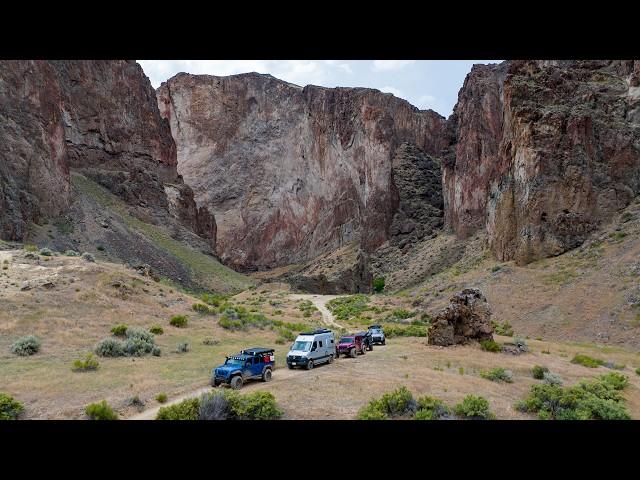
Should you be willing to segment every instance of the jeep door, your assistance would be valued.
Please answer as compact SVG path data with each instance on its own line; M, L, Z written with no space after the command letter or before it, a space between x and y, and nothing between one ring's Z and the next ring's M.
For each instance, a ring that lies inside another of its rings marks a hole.
M264 364L262 360L262 356L258 355L252 358L251 375L254 376L261 376L262 374L262 370L264 366Z

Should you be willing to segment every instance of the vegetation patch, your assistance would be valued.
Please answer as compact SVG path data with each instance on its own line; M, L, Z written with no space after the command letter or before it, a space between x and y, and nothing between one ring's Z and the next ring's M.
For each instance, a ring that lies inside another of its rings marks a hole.
M198 398L191 398L170 406L160 408L156 418L158 420L271 420L279 419L283 413L278 407L273 393L260 391L247 394L241 394L237 391L224 389L216 392L205 394Z
M483 378L493 381L498 382L513 383L513 373L509 370L507 370L501 367L498 367L491 370L481 372L480 375Z
M188 317L183 315L177 315L170 318L170 325L179 328L183 328L187 326L188 321Z
M9 395L4 393L0 393L0 420L17 420L24 411L24 405Z
M536 365L531 369L532 377L535 379L541 380L544 378L544 374L545 372L549 372L549 369L544 366Z
M488 401L483 396L467 395L462 402L458 404L454 407L454 411L458 416L469 419L494 419L495 415L490 410Z
M493 321L492 319L491 323L495 334L505 336L513 336L514 332L511 324L507 321L500 323L502 322Z
M17 355L22 356L28 356L33 355L39 351L41 346L41 342L35 335L29 335L24 337L20 338L13 343L11 347L11 352Z
M85 412L88 417L92 420L117 420L118 416L108 404L104 399L101 403L93 403L89 405L85 408Z
M126 336L127 331L128 327L126 324L120 324L115 326L111 329L111 333L115 336L123 337Z
M607 374L599 376L595 379L581 382L575 386L564 388L558 385L547 384L533 385L527 398L514 406L520 412L535 413L542 419L571 420L612 420L631 419L626 407L624 398L620 392L628 385L628 378L616 372Z
M78 359L73 362L73 366L72 370L77 372L81 372L97 370L99 366L99 362L94 358L92 353L88 353L84 359Z
M378 277L373 279L373 283L372 286L375 293L380 293L384 291L385 285L385 278L383 277Z
M501 347L498 343L492 340L483 340L479 341L481 349L485 351L494 352L492 353L500 352L502 348Z
M370 296L363 294L350 295L352 296L339 297L327 302L327 307L338 320L348 320L354 317L358 317L365 311L370 310L369 304Z
M394 325L385 325L384 328L385 335L387 338L402 337L427 337L429 326L413 325L404 326Z
M604 365L605 361L598 359L582 354L576 354L570 363L582 365L589 368L595 368L599 366Z
M149 332L155 335L161 335L164 333L163 329L160 325L154 324L149 328Z
M160 393L154 398L160 403L166 403L166 402L168 398L166 394L164 393Z
M310 300L304 300L299 303L298 307L303 313L303 317L311 317L315 312L319 312L319 310L313 304Z
M419 420L437 420L450 415L452 410L440 400L434 397L429 396L425 396L417 399L417 410L414 416L414 419Z

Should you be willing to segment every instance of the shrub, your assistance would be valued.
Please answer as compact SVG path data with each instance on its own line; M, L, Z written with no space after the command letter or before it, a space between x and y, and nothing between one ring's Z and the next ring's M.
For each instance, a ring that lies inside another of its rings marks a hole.
M96 370L99 366L99 362L93 358L93 353L88 353L83 360L78 359L73 362L73 371L87 371Z
M212 338L206 338L203 340L203 344L206 345L215 345L219 344L219 341Z
M396 309L392 311L392 316L398 319L405 319L410 318L416 315L416 312L411 312L405 309Z
M556 385L561 386L564 382L561 376L557 374L554 374L548 371L543 373L543 380L545 384L552 385Z
M405 327L392 325L390 326L385 326L384 330L386 338L392 338L401 336L412 337L426 337L428 334L428 327L419 325L410 325Z
M44 256L52 256L53 254L53 253L50 249L45 247L45 248L40 249L39 254L39 255Z
M161 350L158 346L154 346L151 351L152 355L157 357L161 356Z
M156 324L154 324L149 328L149 332L155 335L162 335L164 332L162 327Z
M192 309L197 312L201 314L210 314L214 313L208 306L202 303L197 303L192 305Z
M563 388L558 385L533 385L527 398L515 405L516 409L524 412L537 413L539 418L546 419L571 420L592 420L601 419L606 420L629 419L629 414L624 403L624 397L618 392L625 387L628 379L620 374L612 373L587 381L583 381L576 385L568 388Z
M512 372L503 368L499 367L493 369L489 371L484 371L480 373L480 377L493 381L511 383L513 383L513 376Z
M226 300L227 297L223 295L217 294L204 293L200 297L202 301L209 305L211 305L217 307Z
M25 244L24 246L24 250L28 252L36 252L38 249L39 248L35 245L31 244Z
M105 338L96 345L94 352L98 355L104 357L117 357L125 355L123 342L113 338Z
M224 395L219 392L214 393L204 394L200 397L198 419L201 420L226 420L229 415L229 403Z
M188 350L188 343L184 342L186 343L179 343L176 349L176 352L179 353L186 353Z
M81 257L83 259L88 262L95 262L95 256L92 254L88 252L84 252Z
M105 250L104 246L100 245L99 245L96 247L98 251L103 251Z
M327 308L335 315L338 320L347 320L353 317L357 317L365 311L371 308L368 306L369 298L366 294L357 294L343 297L339 297L327 302Z
M640 375L640 367L636 369L635 372L637 375Z
M164 393L160 393L154 398L160 403L164 403L166 402L168 398L166 394Z
M472 395L467 395L461 403L457 404L454 408L456 415L463 417L475 419L492 419L496 416L490 411L488 402L484 397Z
M570 362L574 364L579 364L591 368L595 368L599 366L604 364L604 361L590 357L586 355L580 354L576 354Z
M510 323L506 321L502 323L496 321L492 321L491 323L495 333L498 335L507 336L513 336L514 334L513 329Z
M493 352L500 352L501 350L501 345L496 342L492 340L481 340L480 343L481 349L486 351Z
M540 380L544 379L544 373L546 372L550 372L548 368L544 366L535 365L532 369L531 371L533 378Z
M372 400L366 405L360 409L357 415L357 419L362 420L383 420L388 419L387 415L380 404L378 400Z
M91 420L117 420L118 418L117 414L113 410L107 403L104 399L101 403L93 403L89 405L85 408L85 412Z
M229 390L226 396L226 400L228 401L231 415L230 419L253 420L272 420L279 419L283 413L277 406L274 395L269 392L259 391L244 395L240 395L237 391Z
M186 316L182 315L175 315L177 316L173 316L170 320L170 325L174 326L175 327L182 328L186 326L188 322L188 318Z
M128 326L125 324L120 324L115 326L111 329L111 333L116 336L120 336L123 337L126 335Z
M81 256L80 255L80 253L74 250L66 250L65 253L66 256L75 257Z
M362 408L358 414L358 419L366 419L370 420L401 416L415 413L417 409L417 404L409 390L404 386L385 394L379 399L375 399L369 402L366 406Z
M0 420L15 420L24 412L24 408L23 404L16 400L8 394L0 393Z
M513 339L513 343L517 346L520 351L524 352L528 352L529 348L526 342L523 338L519 337L514 337Z
M417 407L418 409L414 417L417 420L437 420L451 413L449 408L440 400L434 397L426 396L417 399Z
M156 417L156 420L195 420L198 418L199 404L199 398L190 398L176 404L160 408Z
M625 366L624 364L615 364L617 363L606 361L608 362L604 362L602 365L609 369L622 370L626 367Z
M22 337L17 340L12 344L11 348L11 352L17 355L22 356L28 356L32 355L36 353L40 350L41 344L40 340L34 335L30 335L28 336Z
M373 284L372 284L374 292L376 293L380 293L384 290L385 284L385 278L383 277L378 277L373 280Z

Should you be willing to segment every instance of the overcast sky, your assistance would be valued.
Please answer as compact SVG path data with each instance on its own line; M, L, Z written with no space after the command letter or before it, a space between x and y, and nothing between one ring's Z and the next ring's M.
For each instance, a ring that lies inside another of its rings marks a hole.
M405 99L420 109L432 109L446 117L450 115L457 100L457 95L471 66L476 63L498 63L498 60L416 60L269 60L138 60L155 89L164 81L180 72L195 74L209 74L222 76L250 72L268 73L279 79L302 86L310 84L328 87L368 87L391 93L398 97Z

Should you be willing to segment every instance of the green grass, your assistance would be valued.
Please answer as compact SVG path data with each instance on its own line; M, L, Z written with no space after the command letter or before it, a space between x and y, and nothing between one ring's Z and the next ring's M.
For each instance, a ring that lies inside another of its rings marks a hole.
M108 209L117 214L128 227L141 234L155 246L165 251L174 257L189 270L191 275L198 283L207 284L211 277L218 279L232 290L237 291L245 290L254 283L251 279L221 264L209 256L199 251L194 250L174 239L158 226L146 223L134 217L127 212L126 205L114 195L104 188L94 182L79 174L73 172L72 177L74 185L104 208Z
M596 368L599 366L604 365L605 362L603 360L594 358L583 354L576 354L570 363L582 365L589 368Z

